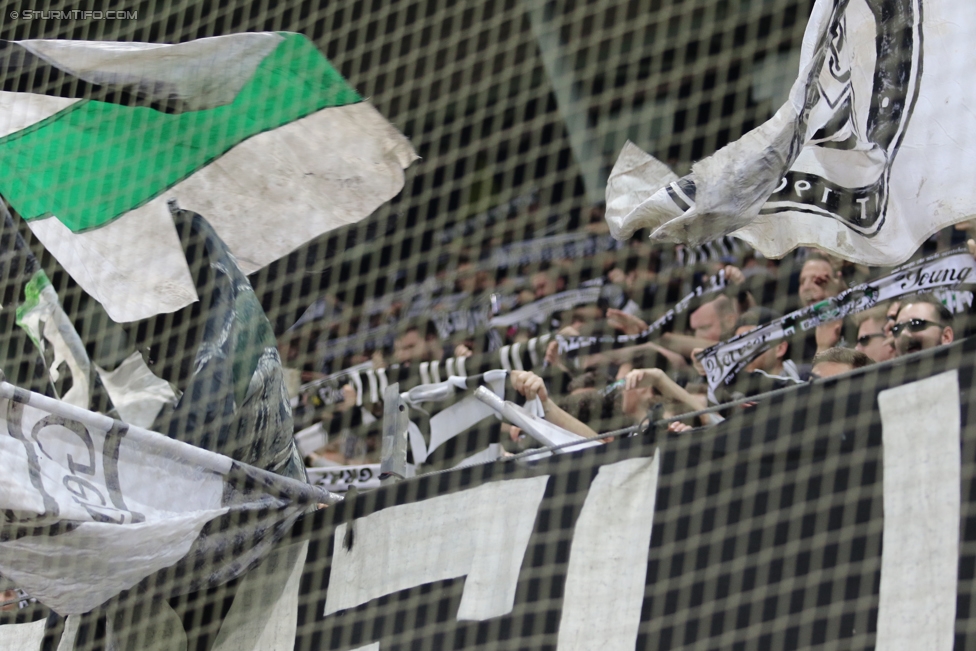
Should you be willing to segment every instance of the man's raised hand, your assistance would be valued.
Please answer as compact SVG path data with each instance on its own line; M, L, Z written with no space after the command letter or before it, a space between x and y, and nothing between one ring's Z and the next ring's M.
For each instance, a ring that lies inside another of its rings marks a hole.
M540 376L528 371L513 371L510 371L510 378L513 388L519 393L524 396L527 401L533 400L537 397L543 402L548 401L548 393L544 382Z

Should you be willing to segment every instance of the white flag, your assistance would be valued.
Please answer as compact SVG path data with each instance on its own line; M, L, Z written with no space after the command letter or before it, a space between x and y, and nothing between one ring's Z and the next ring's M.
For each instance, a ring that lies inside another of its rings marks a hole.
M285 533L297 517L312 504L339 499L325 491L119 421L2 383L0 387L0 507L6 515L0 526L0 574L61 615L85 613L164 568L171 568L166 597L220 584L244 572Z
M970 83L972 50L976 37L976 12L963 0L924 0L903 0L817 0L804 35L799 74L787 103L767 122L692 167L692 173L678 180L668 176L652 158L628 142L611 175L607 189L607 220L615 237L626 238L639 228L650 228L654 239L699 244L731 233L745 240L769 257L781 257L797 245L815 245L850 260L867 264L895 264L907 260L929 234L976 214L976 199L971 168L976 158L976 86Z

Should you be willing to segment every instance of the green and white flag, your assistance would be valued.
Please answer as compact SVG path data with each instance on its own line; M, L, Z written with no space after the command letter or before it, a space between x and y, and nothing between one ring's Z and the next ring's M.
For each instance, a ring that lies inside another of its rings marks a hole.
M124 323L179 309L197 300L196 292L167 205L168 199L205 215L248 274L329 230L361 220L400 191L404 182L403 170L418 157L407 140L359 95L303 35L288 33L244 33L170 45L135 43L29 40L5 43L0 50L0 71L5 79L27 79L36 92L0 92L0 192L27 222L37 237L85 291L102 303L113 320Z

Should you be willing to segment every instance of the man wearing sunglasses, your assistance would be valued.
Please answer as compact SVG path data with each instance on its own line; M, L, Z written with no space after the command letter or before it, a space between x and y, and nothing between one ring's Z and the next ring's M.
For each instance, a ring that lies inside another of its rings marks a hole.
M898 355L904 355L950 343L955 339L952 325L952 314L938 299L931 295L920 295L904 300L892 329Z
M886 316L887 306L880 305L855 315L855 321L857 325L857 336L855 349L869 357L873 362L882 362L893 358L896 353L893 342L885 328L887 320Z

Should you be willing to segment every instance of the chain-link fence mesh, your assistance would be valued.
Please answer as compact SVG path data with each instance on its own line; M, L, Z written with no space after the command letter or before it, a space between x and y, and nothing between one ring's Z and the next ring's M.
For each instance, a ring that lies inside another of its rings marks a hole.
M553 407L592 433L621 430L659 437L669 421L702 428L738 412L742 404L703 415L705 387L691 360L692 349L735 335L737 318L756 306L770 309L752 327L812 302L803 289L804 249L770 261L737 239L725 237L700 247L652 243L643 230L626 242L613 241L604 220L603 195L612 164L628 139L684 175L695 162L766 121L786 99L796 74L811 1L728 0L549 2L538 0L295 3L251 2L170 2L164 0L113 6L126 16L105 20L12 2L4 5L3 90L139 103L42 66L24 69L11 41L36 38L174 43L249 30L304 33L356 90L409 139L420 159L407 169L403 191L360 222L330 231L248 276L280 355L291 412L272 414L274 427L299 434L297 448L313 480L332 486L377 487L385 387L398 381L401 391L466 376L449 392L411 404L410 462L418 475L537 446L539 441L473 408L478 385L530 409L537 393L509 376L494 388L485 372L531 370L545 381L539 415ZM10 384L62 398L83 378L23 323L42 268L91 362L83 368L92 410L121 416L98 369L115 370L134 352L179 394L194 396L154 420L157 430L285 474L301 475L300 462L280 437L258 454L237 436L255 422L268 429L266 404L240 416L249 375L217 381L220 371L203 367L222 318L238 323L232 346L241 360L253 347L270 345L241 304L224 305L234 277L212 266L224 258L188 204L173 215L200 301L174 312L120 324L68 274L12 205L1 237L0 364ZM717 487L739 486L739 470L758 482L766 468L754 459L714 471L669 468L669 497L681 493L692 514L668 515L648 576L639 643L647 648L811 648L851 637L851 648L870 648L878 598L873 564L855 586L828 572L815 599L812 584L765 593L739 561L781 535L741 531L693 549L681 541L704 536L709 509ZM566 521L533 529L532 566L518 579L518 621L454 627L463 582L455 578L406 593L368 608L344 613L327 635L311 612L325 607L309 576L328 582L330 532L316 542L301 590L300 648L344 649L394 635L394 648L555 648L562 576L551 576L550 566L563 565L584 494L561 486L546 493L545 521ZM786 484L800 463L773 438L791 433L802 457L860 455L848 465L808 471L806 500L826 509L826 490L844 491L878 448L877 386L851 383L845 412L837 396L821 409L819 389L787 393L757 407L747 428L674 453L683 459L733 450L789 457L776 480ZM868 331L852 320L836 331L798 336L771 361L774 371L722 397L730 400L783 388L784 361L804 379L817 350L834 345L851 348ZM208 648L233 601L234 585L188 597L177 608L197 648ZM852 555L880 544L880 482L844 496L867 504L869 526L838 516L859 537ZM561 352L555 337L634 335L678 306L657 332L633 346L607 345ZM444 473L403 488L387 506L458 489L457 474ZM879 276L887 271L827 260L828 279L835 292ZM811 516L818 542L799 544L823 554L849 542L819 510ZM968 333L972 293L943 294L956 313L956 338ZM965 232L946 228L925 242L919 256L963 244ZM856 612L823 621L805 613L814 600L818 607L854 603ZM81 637L99 649L112 626L94 616ZM629 371L661 370L652 388L627 385ZM829 437L867 431L868 453ZM783 503L784 531L797 528L800 516ZM830 422L827 444L805 435ZM659 595L651 584L667 575L674 587ZM790 550L789 563L809 562L809 551ZM772 552L762 563L782 567L784 560ZM752 592L751 602L738 605L734 594Z
M300 364L311 371L339 370L314 352L322 336L337 338L370 327L371 301L426 281L452 289L464 260L496 277L521 281L539 264L501 266L490 257L506 244L590 229L603 233L598 206L610 165L627 137L682 171L698 159L762 122L782 103L794 75L799 45L810 3L705 3L687 6L637 2L578 5L501 3L346 4L292 7L151 3L122 7L139 15L134 19L100 20L23 19L6 21L5 39L56 38L173 42L249 30L287 30L305 33L351 83L412 141L422 159L410 169L404 191L363 223L316 240L250 278L277 333L282 335L314 301L323 300L342 307L341 318L323 318L299 343ZM578 256L560 269L566 288L602 275L608 265L669 266L672 251L655 251L636 238L633 249L606 244L603 255ZM47 255L40 260L97 360L115 353L104 332L111 328ZM130 345L149 347L161 373L178 381L180 374L168 369L173 352L161 346L193 326L193 318L165 317L125 326ZM6 79L5 90L32 89L57 94L59 79ZM8 294L4 306L16 305L18 293ZM37 254L43 249L22 229ZM11 5L10 11L36 9Z

